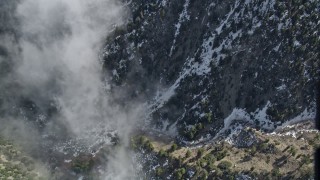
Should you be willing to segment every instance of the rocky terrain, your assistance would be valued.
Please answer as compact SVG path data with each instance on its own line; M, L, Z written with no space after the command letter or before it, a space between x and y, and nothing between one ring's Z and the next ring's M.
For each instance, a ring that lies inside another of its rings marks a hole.
M0 0L0 138L0 179L179 179L308 179L313 177L313 149L319 146L320 136L313 126L316 108L316 83L319 79L320 19L320 0L205 0L179 0L82 1L66 2L55 0L50 4L26 0ZM108 2L108 9L100 9L101 2ZM100 16L107 12L106 19Z
M231 116L238 112L245 113L245 117L239 117L231 120L245 120L265 130L273 130L278 126L304 112L304 119L314 117L315 99L315 84L318 78L319 68L319 30L319 1L288 1L262 0L198 1L191 0L179 1L145 1L133 0L129 5L132 12L132 18L127 25L116 29L114 33L115 38L111 38L106 45L104 57L104 64L116 85L115 90L120 86L127 90L127 95L122 99L148 97L150 113L146 120L150 125L176 135L178 134L188 140L198 139L202 136L213 136L221 130L225 125L226 118ZM197 123L201 123L205 127L200 131L193 129Z

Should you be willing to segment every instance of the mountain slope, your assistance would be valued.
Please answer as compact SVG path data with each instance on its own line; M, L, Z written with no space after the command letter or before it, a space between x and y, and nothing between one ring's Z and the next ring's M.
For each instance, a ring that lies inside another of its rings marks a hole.
M131 20L126 26L117 28L114 32L114 38L110 38L105 48L104 61L105 66L115 83L128 89L127 96L121 98L125 99L129 97L148 97L150 113L147 119L152 122L151 125L168 132L175 132L175 128L185 138L191 140L207 134L213 136L226 126L225 122L227 117L237 115L228 121L246 120L265 130L271 130L302 113L306 118L314 118L315 98L315 84L318 79L319 70L319 14L319 1L274 1L270 0L222 1L148 1L144 3L138 0L133 0L129 5L133 15ZM190 132L193 126L200 123L204 125L203 129Z

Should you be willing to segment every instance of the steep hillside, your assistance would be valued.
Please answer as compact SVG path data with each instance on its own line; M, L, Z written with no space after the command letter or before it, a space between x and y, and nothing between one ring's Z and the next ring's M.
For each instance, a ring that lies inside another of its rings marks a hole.
M89 0L81 1L47 0L0 0L0 137L12 140L12 144L0 138L0 179L40 179L47 170L51 179L136 179L140 178L155 179L204 179L211 178L224 179L307 178L312 177L313 148L319 146L319 133L312 128L315 115L316 83L319 79L320 19L320 0L170 0Z
M229 116L229 121L238 120L248 121L265 130L272 130L285 122L303 114L305 119L314 117L315 99L315 83L318 78L319 68L319 11L319 1L304 1L300 0L288 1L262 0L208 1L196 1L192 0L178 1L144 1L134 0L128 5L132 11L132 19L126 26L117 28L114 32L114 38L109 39L104 56L104 64L115 83L127 90L127 95L118 99L148 97L150 113L146 120L153 126L175 135L176 130L187 140L197 139L201 136L214 135L228 125L224 123ZM205 128L199 130L191 130L200 122ZM118 87L114 85L113 90L117 91Z

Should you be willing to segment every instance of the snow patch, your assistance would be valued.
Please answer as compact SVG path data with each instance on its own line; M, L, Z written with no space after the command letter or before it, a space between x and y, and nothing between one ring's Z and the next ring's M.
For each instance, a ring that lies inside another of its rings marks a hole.
M64 160L65 163L69 163L73 161L71 160Z
M219 136L227 130L228 130L232 123L235 121L239 120L250 121L250 116L244 109L238 108L234 108L232 112L228 117L224 119L224 126L217 134L215 138L219 137Z
M299 41L295 40L294 42L294 46L297 47L301 46L301 43Z
M119 75L116 69L115 69L112 71L112 75L117 78L119 78Z
M245 109L238 108L234 108L232 112L228 117L224 119L224 126L217 134L215 138L219 137L219 136L227 130L230 129L231 124L235 122L233 121L245 121L251 123L253 123L253 120L257 120L262 128L270 130L274 127L272 122L271 121L267 116L266 112L267 110L271 105L270 101L268 101L266 105L261 109L258 108L255 112L249 114Z
M176 24L175 25L176 30L174 36L174 38L172 46L170 50L169 57L171 57L174 49L175 49L176 38L177 38L180 33L181 24L186 21L189 21L190 19L190 14L189 16L187 11L189 4L189 0L186 0L183 6L184 7L183 10L179 16L178 23Z
M163 5L163 7L167 5L167 0L162 0L161 5L162 7Z
M288 87L284 84L280 85L282 86L276 87L277 91L280 91L286 89Z
M153 102L149 107L148 109L152 109L150 113L150 114L154 112L155 110L161 108L174 94L175 96L175 91L177 87L179 87L180 82L190 73L190 69L189 69L180 74L179 78L175 81L175 83L166 90L163 92L161 92L158 90L157 94L153 101Z
M226 18L215 31L216 31L218 35L221 34L222 30L222 29L227 23L230 17L234 12L237 7L239 6L240 2L238 1L236 1L234 6L231 10L226 16L227 16Z
M279 49L281 45L281 43L279 43L279 45L272 49L275 51L278 52Z
M271 106L271 104L269 100L263 109L258 109L253 113L250 114L254 116L254 119L258 120L260 124L260 125L262 128L270 130L274 128L273 125L273 124L269 118L268 117L266 113L267 109Z
M277 130L288 126L294 124L307 120L310 120L315 119L316 114L314 108L309 108L311 109L306 108L304 111L297 116L287 121L281 125L282 126L277 127Z

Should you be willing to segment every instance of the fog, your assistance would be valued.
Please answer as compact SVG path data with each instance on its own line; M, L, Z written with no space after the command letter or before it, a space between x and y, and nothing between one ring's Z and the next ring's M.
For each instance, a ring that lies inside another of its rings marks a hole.
M34 150L38 149L39 142L46 143L42 137L53 136L61 141L53 142L54 148L63 149L64 140L83 140L85 148L91 148L99 144L108 143L109 139L102 132L116 131L121 139L121 144L111 157L102 179L125 179L131 177L134 172L130 157L126 151L129 140L129 135L134 125L141 117L143 113L142 106L128 100L128 104L135 104L125 107L112 103L113 94L107 90L108 83L106 75L102 73L102 66L99 56L106 38L115 27L120 26L125 22L129 15L124 5L114 0L23 0L17 4L15 15L18 23L16 39L8 35L1 38L2 44L9 51L12 70L9 75L0 81L13 84L16 88L10 92L5 92L7 97L12 96L8 103L3 105L8 109L17 108L17 112L22 112L19 116L6 115L1 117L1 130L3 134L14 139L25 147ZM31 116L19 108L20 96L32 102L31 109ZM41 124L41 131L38 130L38 126L31 122L37 122Z
M105 1L99 0L89 1L73 0L69 1L55 0L46 1L40 0L26 0L19 5L17 11L17 15L21 22L21 27L22 39L20 43L22 50L21 56L22 60L17 67L17 75L20 83L24 88L25 93L31 93L38 92L37 96L53 96L61 111L59 119L62 119L74 133L79 134L87 127L87 123L103 118L103 114L97 112L100 105L107 106L108 104L98 101L104 101L103 91L103 85L101 81L101 70L98 58L99 51L107 32L111 30L113 24L120 24L122 20L121 11L121 7L116 5L112 0Z

